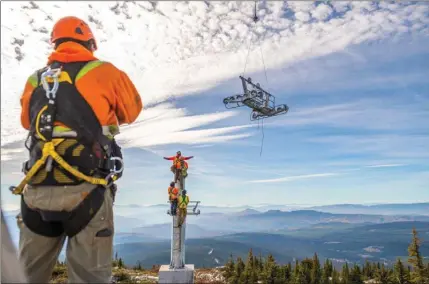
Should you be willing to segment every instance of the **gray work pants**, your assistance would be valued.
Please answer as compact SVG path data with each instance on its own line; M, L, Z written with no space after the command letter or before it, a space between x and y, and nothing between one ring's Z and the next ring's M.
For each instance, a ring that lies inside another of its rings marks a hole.
M114 226L113 219L113 194L109 189L105 191L103 204L88 225L80 232L71 238L67 238L66 259L69 283L111 283ZM47 237L34 233L25 226L20 215L17 215L17 222L20 230L19 251L19 257L28 278L28 283L46 283L50 281L53 269L66 239L65 235L58 237ZM38 208L43 210L62 211L60 210L71 211L97 186L87 183L76 186L28 186L23 194L26 204L31 208ZM102 236L96 236L99 231L105 232ZM105 234L107 228L110 234Z

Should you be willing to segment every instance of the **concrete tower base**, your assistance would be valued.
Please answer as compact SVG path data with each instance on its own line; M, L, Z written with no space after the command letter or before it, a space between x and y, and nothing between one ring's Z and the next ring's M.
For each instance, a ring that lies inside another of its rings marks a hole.
M165 284L169 283L173 284L174 283L180 283L193 284L194 282L194 265L192 264L186 264L184 268L182 269L170 269L169 265L164 265L160 266L158 283L165 283Z

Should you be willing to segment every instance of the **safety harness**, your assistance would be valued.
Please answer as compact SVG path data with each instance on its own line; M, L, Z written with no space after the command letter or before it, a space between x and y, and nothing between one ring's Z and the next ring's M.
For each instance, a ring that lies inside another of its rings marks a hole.
M32 95L30 103L30 119L33 123L29 135L31 139L30 153L31 159L24 163L23 170L26 175L18 186L10 188L13 193L17 195L21 194L26 184L54 185L65 184L78 184L85 181L95 185L108 185L116 180L123 169L122 157L112 157L112 142L102 132L102 128L89 105L81 96L74 84L75 76L88 62L78 62L65 65L55 68L49 67L40 76L41 83L46 93L45 98L41 97L40 86L36 88ZM86 168L87 173L77 170L80 156L74 154L79 151L74 150L70 157L77 165L71 165L63 159L56 149L63 142L76 144L77 141L83 141L79 152L94 151L96 155L85 153L94 158L81 168ZM74 181L68 183L59 181L36 182L33 178L45 164L45 172L52 172L53 160L58 164L60 169L65 171L75 177ZM54 121L61 122L76 131L76 139L54 138ZM60 76L67 81L63 83L61 92L57 95ZM120 162L121 168L117 170L115 160ZM49 81L54 85L50 89ZM61 72L66 68L68 72ZM102 176L102 178L94 176Z
M21 212L23 220L27 227L36 233L49 237L59 236L65 232L70 238L80 232L90 221L102 206L106 187L116 191L116 185L112 183L119 178L123 170L122 154L114 140L110 140L103 134L101 126L91 107L81 95L75 85L76 78L81 70L93 61L61 64L56 62L38 72L38 84L32 94L30 102L30 119L32 123L25 147L30 151L30 159L23 164L23 172L27 174L18 186L9 188L13 194L21 195ZM22 193L26 185L56 186L69 184L75 185L87 182L98 186L90 192L76 208L69 212L63 211L52 211L30 208L25 202ZM60 122L74 131L57 135L54 131L54 122ZM30 147L27 146L28 138L31 138ZM116 168L117 160L120 165L120 169ZM77 145L74 149L71 145Z
M179 198L179 208L183 209L187 208L189 201L189 196L185 195L187 196L180 195Z

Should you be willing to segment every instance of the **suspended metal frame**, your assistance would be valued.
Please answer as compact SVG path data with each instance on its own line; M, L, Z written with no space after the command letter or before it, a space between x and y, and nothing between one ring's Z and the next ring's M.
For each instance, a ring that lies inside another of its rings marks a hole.
M234 96L226 97L223 101L227 109L231 109L246 106L252 109L251 118L252 121L284 114L288 112L289 108L286 104L276 105L275 102L275 97L260 87L259 83L254 84L249 76L246 80L243 76L239 76L242 82L243 94L239 94Z

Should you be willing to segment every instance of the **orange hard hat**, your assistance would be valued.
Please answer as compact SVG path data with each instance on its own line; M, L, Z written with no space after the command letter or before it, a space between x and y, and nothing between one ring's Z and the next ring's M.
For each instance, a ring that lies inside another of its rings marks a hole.
M80 41L85 42L93 41L93 45L92 50L93 51L97 50L97 45L93 34L90 28L86 22L76 17L72 16L68 16L62 18L56 22L52 30L51 35L51 43L56 43L54 42L60 39L72 39Z

